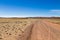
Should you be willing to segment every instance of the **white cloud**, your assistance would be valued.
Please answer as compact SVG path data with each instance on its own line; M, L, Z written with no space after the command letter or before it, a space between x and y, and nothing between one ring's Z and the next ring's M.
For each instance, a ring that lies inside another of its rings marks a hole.
M50 10L49 13L60 13L60 10Z

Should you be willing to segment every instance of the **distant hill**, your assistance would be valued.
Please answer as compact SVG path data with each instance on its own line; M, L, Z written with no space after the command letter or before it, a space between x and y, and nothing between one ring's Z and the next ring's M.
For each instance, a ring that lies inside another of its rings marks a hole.
M41 19L60 19L60 17L0 17L1 18L13 18L14 19L16 18L20 19L18 18L25 19L31 19L29 18L38 19L36 18Z

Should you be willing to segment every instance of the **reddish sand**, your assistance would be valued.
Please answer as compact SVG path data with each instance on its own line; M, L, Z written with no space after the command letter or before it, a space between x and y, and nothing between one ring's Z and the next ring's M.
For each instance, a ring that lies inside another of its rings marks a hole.
M34 25L32 31L30 40L60 40L60 25L51 23L45 20L38 20Z

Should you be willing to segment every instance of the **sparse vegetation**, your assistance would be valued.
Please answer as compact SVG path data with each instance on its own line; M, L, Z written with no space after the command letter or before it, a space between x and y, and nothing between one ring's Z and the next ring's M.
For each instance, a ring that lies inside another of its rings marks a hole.
M48 19L48 21L53 23L60 24L60 19Z
M17 40L21 40L19 39L22 38L22 40L24 39L21 37L25 37L26 34L24 34L24 31L27 27L29 30L30 26L29 29L27 26L31 24L31 23L35 21L36 23L37 22L42 19L38 18L40 19L36 18L37 19L33 18L35 19L32 18L28 19L14 19L16 18L12 19L14 18L10 19L9 18L5 19L3 18L2 20L0 17L0 40L5 39L3 40L14 40L15 38L17 39ZM49 20L47 21L55 23L60 24L60 19L55 19L51 18L53 19L49 18L51 19L46 18L46 20ZM44 20L45 20L45 19L41 18ZM18 38L17 38L16 37L18 36ZM36 20L37 20L38 21L36 21ZM27 31L26 30L26 32L27 32ZM14 39L12 39L12 38L13 38Z
M12 38L13 36L13 38L17 36L21 36L22 33L24 33L24 28L27 28L25 27L31 23L32 22L28 19L0 19L0 40L2 39L3 36L3 39L6 40L4 39L5 37L6 39L7 40L9 40L7 38L11 37Z

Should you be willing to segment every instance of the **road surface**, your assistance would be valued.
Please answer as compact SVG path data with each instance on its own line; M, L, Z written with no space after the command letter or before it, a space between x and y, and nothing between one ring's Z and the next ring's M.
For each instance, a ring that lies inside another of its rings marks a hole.
M60 25L51 23L45 20L39 20L35 22L33 27L31 35L29 40L60 40Z

